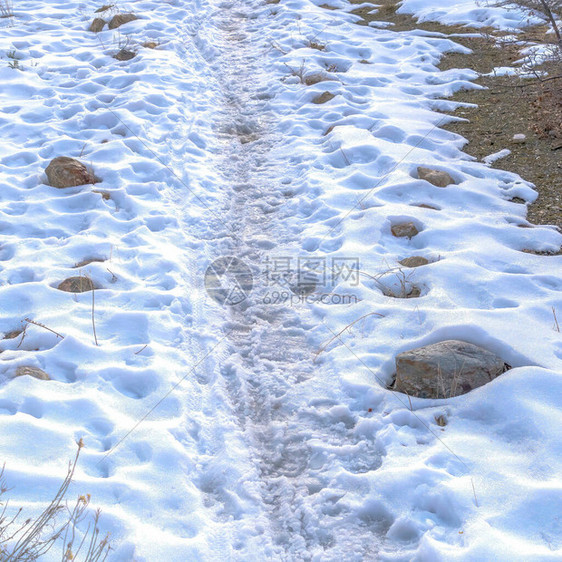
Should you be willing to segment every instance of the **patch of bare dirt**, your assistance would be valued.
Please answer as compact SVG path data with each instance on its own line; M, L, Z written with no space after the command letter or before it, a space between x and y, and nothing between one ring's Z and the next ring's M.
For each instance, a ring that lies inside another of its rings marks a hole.
M537 201L528 207L528 220L533 223L555 225L562 229L562 80L550 80L542 83L535 80L524 80L518 76L499 76L493 75L477 78L476 83L487 88L483 90L458 91L451 99L458 102L477 104L475 108L462 107L451 113L467 121L452 123L443 127L468 139L466 152L479 159L506 148L512 151L511 155L496 162L493 166L511 171L534 184L539 194ZM371 13L377 6L361 7L351 12L362 18L358 25L367 25L371 22L388 22L392 24L391 29L397 32L418 29L451 35L453 40L471 49L472 54L446 53L440 64L440 69L470 68L481 74L493 73L494 68L509 67L522 58L520 45L502 41L502 34L489 28L478 30L461 26L447 26L433 22L418 23L411 15L395 13L399 3L395 0L378 0L379 10ZM544 42L547 29L543 26L535 26L522 33L519 39L531 42ZM513 137L518 134L526 134L526 142L519 144L513 142ZM542 67L552 76L560 74L559 69ZM361 4L363 0L349 0L353 4Z

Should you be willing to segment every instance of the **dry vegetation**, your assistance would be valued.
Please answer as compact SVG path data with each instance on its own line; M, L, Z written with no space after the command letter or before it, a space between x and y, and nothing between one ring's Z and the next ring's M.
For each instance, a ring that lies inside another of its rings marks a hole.
M96 511L87 524L90 495L79 496L74 505L69 507L65 498L73 478L83 443L80 441L75 459L69 466L66 477L54 497L41 514L35 518L26 518L23 522L24 514L22 509L9 516L8 502L3 499L8 490L4 476L4 467L0 472L0 557L3 562L30 562L41 559L57 542L61 548L61 561L80 560L87 562L100 562L106 559L110 551L109 536L101 537L98 525L100 511ZM86 523L86 530L82 532L78 528L83 528Z

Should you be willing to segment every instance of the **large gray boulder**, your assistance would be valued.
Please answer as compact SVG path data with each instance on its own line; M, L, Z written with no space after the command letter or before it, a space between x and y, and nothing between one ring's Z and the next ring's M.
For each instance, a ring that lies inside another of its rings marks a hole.
M394 386L394 390L405 393L411 396L426 398L448 398L464 394L489 382L504 372L509 368L502 359L493 353L483 348L466 342L455 340L449 340L407 351L396 356L396 380Z

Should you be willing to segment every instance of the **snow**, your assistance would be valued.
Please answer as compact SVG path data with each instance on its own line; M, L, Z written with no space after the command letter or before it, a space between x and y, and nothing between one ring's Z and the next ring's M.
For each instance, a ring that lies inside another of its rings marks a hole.
M492 165L495 162L510 155L511 153L512 152L508 149L503 149L499 151L498 151L487 156L482 159L483 162L488 165Z
M402 0L398 13L414 14L420 21L437 21L446 25L453 25L460 24L475 28L492 27L509 30L519 29L528 25L542 22L539 18L515 6L504 7L494 6L494 1L462 0Z
M102 509L101 531L111 533L112 561L259 560L560 560L560 508L562 460L558 435L561 403L562 344L552 311L562 314L560 256L534 255L521 250L557 252L562 236L554 227L528 225L525 206L537 197L535 187L516 175L473 160L462 151L465 139L439 128L451 118L439 113L454 106L443 98L472 84L478 74L466 69L438 70L443 52L466 50L441 34L392 31L391 27L359 27L346 2L331 3L340 10L326 10L307 0L283 0L279 4L142 0L120 7L142 17L120 29L134 44L157 40L157 49L142 48L132 61L115 61L117 34L106 29L97 36L86 31L98 2L20 1L14 23L0 30L0 53L15 50L23 70L10 69L4 56L0 72L1 212L0 331L7 333L29 318L65 336L29 324L24 338L0 340L0 439L11 506L36 515L56 492L80 438L86 442L69 496L91 493L93 505ZM266 258L357 259L363 273L357 282L340 278L318 290L354 298L345 305L329 299L265 300L272 290L259 274L246 307L220 307L204 292L204 271L216 257L234 254L262 272ZM513 369L479 390L448 400L409 399L385 388L391 381L397 352L456 337L498 353ZM403 1L401 10L444 23L517 27L521 14L466 2ZM45 165L57 155L73 156L92 166L101 183L58 190L45 184ZM92 292L74 295L56 290L59 281L82 272L96 283L94 315L98 345L92 331ZM441 189L417 178L418 165L449 172L457 183ZM380 286L399 290L403 281L421 288L420 299L385 297ZM50 374L53 381L11 377L19 365L36 365ZM412 220L421 233L409 240L391 236L392 224ZM398 269L398 260L413 255L428 257L430 264L411 270ZM307 87L299 79L320 72L327 79ZM326 90L336 96L323 105L310 102ZM105 259L79 268L73 265L87 258ZM326 46L324 51L309 47L310 39ZM434 421L440 414L448 420L444 428ZM61 559L54 549L44 560Z

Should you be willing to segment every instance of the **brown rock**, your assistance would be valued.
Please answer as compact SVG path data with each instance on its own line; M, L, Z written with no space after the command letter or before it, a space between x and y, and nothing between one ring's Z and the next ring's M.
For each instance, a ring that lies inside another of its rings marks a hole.
M110 30L115 29L125 24L135 20L139 19L137 16L131 13L126 13L122 14L118 14L113 17L110 21L108 26Z
M411 238L417 235L419 232L417 228L413 222L406 222L402 223L392 225L391 230L392 234L396 237L406 237Z
M430 262L426 258L419 256L412 256L399 261L399 263L405 267L409 267L412 268L426 265Z
M143 47L151 49L155 49L157 48L159 44L157 42L151 41L145 41L142 45Z
M75 276L66 279L60 283L57 287L57 289L66 292L76 293L80 293L90 291L94 289L94 285L92 281L89 277L83 276Z
M335 95L331 93L326 91L321 94L320 95L315 97L312 101L312 103L319 104L323 104L329 101L335 97Z
M427 181L435 186L443 188L456 183L450 174L446 172L438 170L434 170L429 168L423 167L418 167L418 178Z
M92 32L97 33L102 31L106 23L104 19L100 18L95 18L92 22L89 28L89 31Z
M466 342L455 340L450 340L412 350L396 355L396 378L394 390L413 396L423 398L448 398L464 394L489 382L504 372L509 368L500 357L485 349Z
M67 157L57 157L51 161L46 170L49 185L58 188L64 188L96 183L97 179L93 173L89 171L85 165L75 159Z
M439 211L440 210L442 210L438 207L423 203L422 204L418 204L414 205L420 208L422 208Z
M303 80L304 84L310 86L318 83L324 81L334 80L335 79L321 72L317 72L307 75Z
M112 4L110 5L104 5L95 11L94 13L100 13L106 11L115 6Z
M117 53L112 57L120 61L126 61L130 60L136 56L136 52L123 48Z
M42 370L36 367L30 366L19 366L16 370L15 377L26 376L30 376L40 380L51 380L48 374Z

